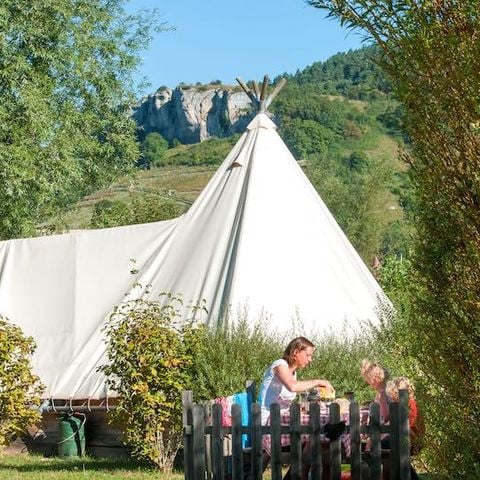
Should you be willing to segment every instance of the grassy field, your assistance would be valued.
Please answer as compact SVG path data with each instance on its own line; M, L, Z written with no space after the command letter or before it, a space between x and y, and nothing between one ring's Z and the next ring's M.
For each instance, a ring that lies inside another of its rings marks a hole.
M171 474L162 474L147 464L137 461L125 459L106 459L82 458L70 459L46 458L39 456L22 454L9 456L0 456L0 480L21 480L25 479L46 480L82 480L93 479L97 480L108 479L114 480L119 479L144 480L183 480L183 472L178 472Z
M190 205L198 196L218 167L214 166L167 166L164 167L138 171L134 177L123 179L109 188L98 191L91 195L85 197L69 212L56 221L61 225L63 230L69 230L91 228L90 223L94 206L99 201L104 199L115 200L124 200L128 197L141 193L151 193L172 195L181 202Z
M72 459L46 458L39 456L21 454L17 455L0 456L0 480L20 480L36 478L34 480L101 480L108 479L113 480L120 479L143 480L183 480L183 472L175 472L171 474L161 473L147 464L138 461L126 459L110 459L78 458ZM437 476L420 474L421 480L448 480ZM264 480L269 480L269 469L264 474Z

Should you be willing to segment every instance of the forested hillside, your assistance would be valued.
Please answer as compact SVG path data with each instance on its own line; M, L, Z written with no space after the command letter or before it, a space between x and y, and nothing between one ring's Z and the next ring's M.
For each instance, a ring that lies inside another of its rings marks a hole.
M324 62L317 62L293 75L282 75L298 85L315 85L319 93L330 94L340 94L351 99L359 99L363 100L380 98L391 93L391 87L384 74L377 64L375 58L376 53L374 47L368 47L362 49L334 55Z
M406 251L409 232L406 226L404 207L408 205L408 189L404 167L397 158L398 145L404 141L398 132L400 113L396 103L390 97L388 84L372 59L375 52L370 48L334 56L325 62L315 64L296 74L287 75L287 84L270 108L282 137L354 245L369 265L375 256ZM137 174L122 181L116 186L91 196L76 206L80 214L71 213L55 221L55 229L102 227L166 219L177 215L185 210L232 147L239 136L222 139L213 138L196 145L182 145L177 141L170 144L156 132L147 135L141 145L142 156L139 160ZM192 171L194 190L188 171ZM202 168L202 176L198 176L198 167ZM181 174L171 174L177 169Z

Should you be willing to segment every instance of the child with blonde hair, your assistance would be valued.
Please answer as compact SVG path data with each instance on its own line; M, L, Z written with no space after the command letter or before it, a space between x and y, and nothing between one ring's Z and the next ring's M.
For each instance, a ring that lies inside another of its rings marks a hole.
M361 365L361 373L366 382L376 391L376 395L374 401L380 405L380 414L382 423L388 423L389 419L389 398L386 392L386 384L389 378L389 371L380 365L380 364L372 362L367 359L363 359Z

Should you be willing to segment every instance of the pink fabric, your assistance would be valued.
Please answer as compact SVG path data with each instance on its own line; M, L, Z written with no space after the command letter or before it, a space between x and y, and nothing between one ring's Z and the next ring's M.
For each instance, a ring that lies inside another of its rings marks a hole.
M221 405L222 409L222 426L225 427L230 427L231 425L231 398L227 397L220 397L215 399L215 403Z
M350 436L344 433L340 438L346 455L350 457ZM262 442L263 449L269 454L271 453L271 435L263 435ZM290 414L289 410L281 410L281 425L290 425ZM280 441L282 447L290 445L290 434L281 434ZM324 410L320 415L320 422L322 426L326 425L330 419L329 414ZM300 417L300 421L301 425L309 425L309 414L305 412L301 412ZM309 438L309 434L302 434L301 439L302 443L306 442ZM341 416L341 420L349 423L349 414L345 414ZM329 443L328 439L325 435L321 435L322 443ZM270 420L269 418L266 425L270 425Z

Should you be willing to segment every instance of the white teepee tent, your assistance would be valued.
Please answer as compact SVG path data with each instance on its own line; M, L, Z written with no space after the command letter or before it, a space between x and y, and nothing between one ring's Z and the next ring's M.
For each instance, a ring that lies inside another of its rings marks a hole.
M291 331L293 318L299 317L305 333L345 329L349 332L355 331L363 320L377 322L376 304L385 298L379 286L349 242L277 133L275 125L265 113L258 113L186 215L170 221L29 239L0 242L0 311L35 339L38 346L33 365L47 387L46 397L55 398L100 398L106 395L104 379L96 370L103 360L104 346L101 329L113 306L121 302L125 294L138 295L134 284L152 285L152 296L162 292L180 293L185 300L196 302L204 299L209 313L206 320L212 324L222 320L221 312L230 307L234 315L237 307L246 307L251 321L256 321L261 314L269 316L271 328L280 331ZM131 275L131 259L135 259L138 274Z

